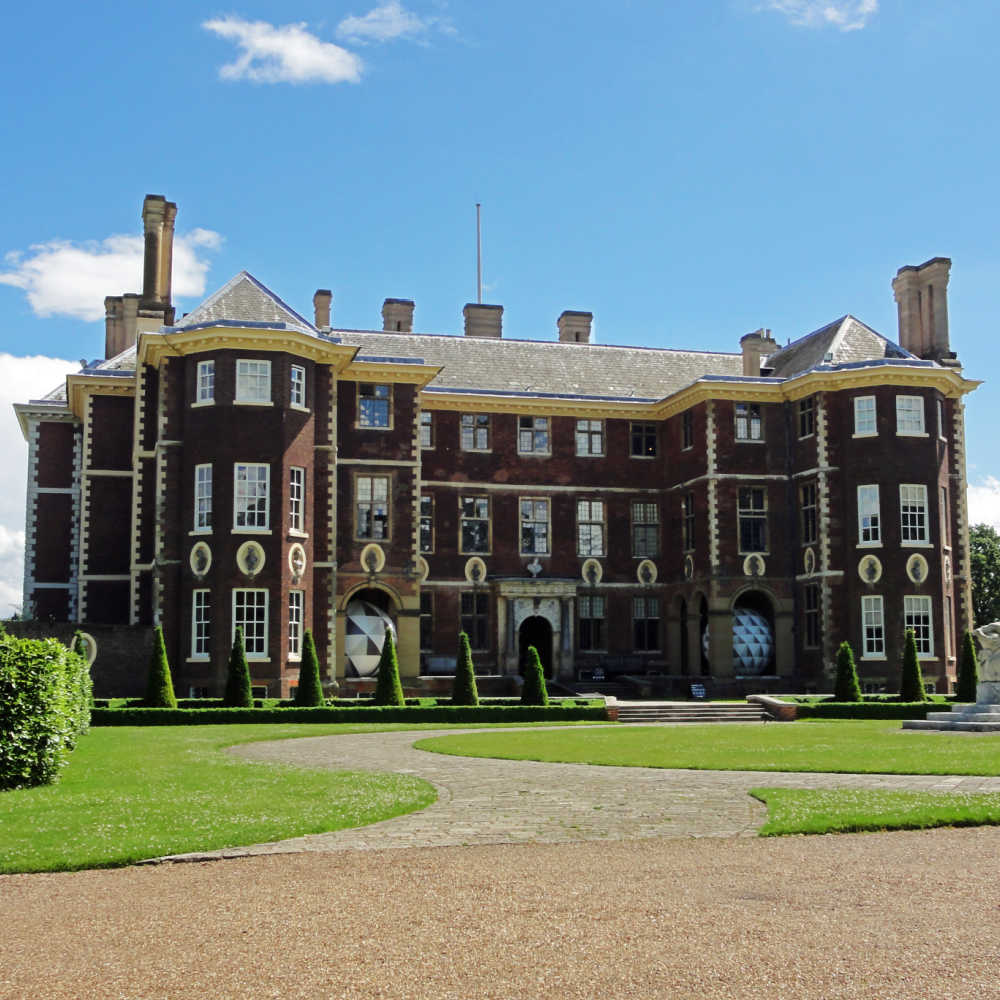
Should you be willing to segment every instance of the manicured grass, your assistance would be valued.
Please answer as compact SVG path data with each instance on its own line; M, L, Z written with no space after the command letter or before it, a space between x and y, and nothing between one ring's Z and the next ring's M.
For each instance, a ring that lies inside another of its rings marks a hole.
M482 757L561 762L690 769L972 775L1000 775L1000 734L903 731L899 722L839 720L751 725L690 725L667 727L621 726L522 732L483 732L423 739L416 746L435 752Z
M1000 794L927 793L902 791L849 789L809 790L758 788L750 792L768 806L768 821L759 831L761 836L793 834L812 834L930 828L942 826L1000 825Z
M161 855L222 848L365 825L426 807L437 798L432 785L413 776L364 772L315 771L248 761L222 751L235 743L288 737L412 728L404 726L226 725L219 726L95 728L81 739L56 785L0 793L0 873L118 866Z

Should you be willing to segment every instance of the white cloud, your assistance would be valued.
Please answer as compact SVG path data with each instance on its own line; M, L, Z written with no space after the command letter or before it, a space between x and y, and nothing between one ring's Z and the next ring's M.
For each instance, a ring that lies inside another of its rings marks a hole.
M863 29L878 11L878 0L766 0L761 9L773 10L785 15L793 25L808 27L834 27L842 31L851 31Z
M343 19L337 27L337 37L355 44L365 44L371 42L386 42L399 39L420 40L431 30L438 30L447 34L454 34L454 29L447 19L435 16L423 18L411 11L406 10L398 0L390 0L361 16L352 15Z
M5 458L5 488L0 493L0 617L9 617L22 603L25 500L27 468L27 448L11 406L15 402L24 402L42 396L60 384L68 372L77 371L80 365L70 361L40 356L20 357L0 353L0 452Z
M201 27L233 42L243 51L235 61L222 66L219 71L220 78L230 80L247 80L264 83L287 82L297 84L318 82L327 83L359 82L363 64L357 55L335 44L323 41L306 30L305 23L277 25L262 21L247 21L234 15L204 21Z
M968 485L968 513L970 525L987 524L1000 531L1000 480L992 476L987 476L980 482Z
M31 246L28 251L8 253L5 258L9 270L0 273L0 283L23 289L35 314L42 317L63 316L89 321L104 319L104 296L141 291L144 240L142 236L114 235L103 240L76 244L65 240L53 240ZM172 292L178 298L204 295L206 275L210 264L205 254L221 246L222 236L210 230L195 229L187 233L176 235L174 242Z

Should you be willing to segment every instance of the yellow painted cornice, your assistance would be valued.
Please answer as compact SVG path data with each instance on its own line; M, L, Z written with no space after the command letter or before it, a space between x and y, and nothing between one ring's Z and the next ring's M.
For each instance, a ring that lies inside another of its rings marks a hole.
M341 378L359 381L386 383L407 383L425 387L443 370L442 366L436 365L360 360L354 359L341 372Z
M24 438L28 441L28 419L33 416L49 421L71 421L75 419L73 415L65 403L61 401L54 401L49 403L42 402L32 403L14 403L13 407Z
M92 395L135 397L135 379L126 377L94 374L74 374L67 376L67 404L70 411L78 418L83 420L85 416L87 398Z
M649 418L656 403L638 401L554 399L546 397L516 396L438 392L420 393L421 407L426 410L474 413L508 413L521 415L598 417L603 418Z

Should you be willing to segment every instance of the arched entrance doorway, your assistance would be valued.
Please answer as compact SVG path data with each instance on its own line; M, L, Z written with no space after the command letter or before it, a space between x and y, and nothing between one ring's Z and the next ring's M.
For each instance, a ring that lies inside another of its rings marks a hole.
M527 662L528 648L533 645L536 649L546 678L552 679L552 641L553 635L551 623L545 618L540 616L532 616L525 619L522 623L519 630L519 670L523 674Z

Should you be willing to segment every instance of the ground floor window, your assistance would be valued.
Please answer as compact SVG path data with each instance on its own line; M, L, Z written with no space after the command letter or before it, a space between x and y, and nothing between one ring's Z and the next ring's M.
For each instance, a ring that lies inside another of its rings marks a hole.
M245 651L248 658L267 659L268 591L263 589L235 589L233 593L233 640L237 628L242 628Z
M804 596L804 647L809 648L817 648L820 643L820 587L816 584L810 584L805 587Z
M914 634L918 655L922 657L933 657L934 653L933 644L933 632L931 612L931 598L927 596L904 596L904 629L911 630Z
M486 593L474 592L462 592L461 597L461 629L468 635L471 649L482 650L488 648L488 606L489 598Z
M879 595L862 597L862 625L863 633L862 654L863 658L873 657L880 658L885 657L883 597Z
M660 603L659 599L650 597L639 596L633 598L633 646L636 651L650 651L659 649Z
M210 591L206 589L193 590L192 601L192 638L191 657L196 658L205 658L209 656L211 606L210 601Z
M433 649L433 593L424 589L420 595L419 640L420 650L429 651Z
M605 598L601 596L588 596L579 597L579 625L578 648L583 651L601 650L605 648L604 631L605 607Z
M290 590L289 596L288 643L288 658L296 660L301 659L302 651L303 610L304 606L304 592L300 590Z

